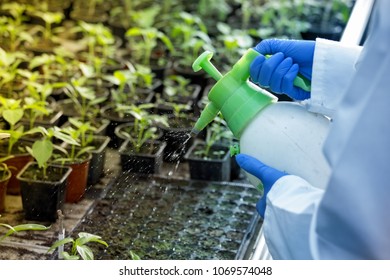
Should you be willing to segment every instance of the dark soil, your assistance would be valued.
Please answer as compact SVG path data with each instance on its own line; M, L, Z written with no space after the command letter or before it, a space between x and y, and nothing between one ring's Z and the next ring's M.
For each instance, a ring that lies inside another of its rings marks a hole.
M117 259L121 260L130 259L130 250L137 254L142 259L162 260L167 259L235 259L248 227L255 212L255 205L258 195L256 189L244 184L234 183L221 183L167 180L161 179L150 180L146 179L141 179L130 173L122 173L117 179L106 196L98 202L94 209L75 230L75 232L85 231L99 235L109 244L108 248L92 244L96 259Z

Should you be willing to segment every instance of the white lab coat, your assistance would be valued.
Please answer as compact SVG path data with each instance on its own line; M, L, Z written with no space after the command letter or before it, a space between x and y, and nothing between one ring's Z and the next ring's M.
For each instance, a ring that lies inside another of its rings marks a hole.
M264 223L264 234L270 253L274 259L390 259L390 165L390 21L387 14L390 9L390 1L379 0L376 4L370 35L362 51L358 47L341 46L336 42L318 40L316 44L312 84L312 98L305 104L310 110L329 114L333 120L328 137L324 146L324 152L332 169L332 173L327 188L323 191L316 188L297 176L289 175L278 180L268 194Z

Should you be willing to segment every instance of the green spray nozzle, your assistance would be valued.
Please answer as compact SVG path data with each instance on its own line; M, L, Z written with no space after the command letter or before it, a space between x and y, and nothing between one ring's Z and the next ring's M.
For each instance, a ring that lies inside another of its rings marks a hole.
M223 76L210 61L213 55L213 53L209 51L205 51L194 61L192 67L195 72L197 72L203 69L213 78L217 81L221 79ZM202 112L202 117L199 118L191 132L191 134L195 136L207 126L218 114L220 110L210 101L206 106Z
M217 81L223 77L223 76L215 67L210 61L213 55L213 53L209 51L205 51L194 61L192 67L195 72L197 72L203 69L214 79Z
M249 81L249 70L251 62L260 54L253 49L249 49L233 66L229 72L223 75L218 71L210 61L212 57L213 53L209 51L203 52L194 62L192 66L194 71L204 70L217 81L210 91L208 95L209 102L202 112L194 127L191 132L193 136L198 134L201 131L221 112L222 116L233 133L238 138L246 125L260 110L269 104L278 100L275 96L263 90Z

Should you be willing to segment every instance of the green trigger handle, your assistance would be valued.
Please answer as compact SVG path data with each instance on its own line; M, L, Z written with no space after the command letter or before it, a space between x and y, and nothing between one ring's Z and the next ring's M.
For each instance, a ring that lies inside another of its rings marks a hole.
M303 76L304 75L298 74L296 78L294 80L294 86L298 87L306 91L310 92L311 90L311 81ZM265 55L266 59L267 58L271 57L271 55Z

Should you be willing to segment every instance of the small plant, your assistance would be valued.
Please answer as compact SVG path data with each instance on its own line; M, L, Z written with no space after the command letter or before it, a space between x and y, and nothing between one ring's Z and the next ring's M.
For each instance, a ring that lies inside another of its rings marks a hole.
M212 149L211 148L217 144L219 144L227 139L230 143L232 141L233 135L231 131L227 129L226 124L221 117L216 117L209 127L208 125L206 134L206 138L204 142L204 146L203 149L197 150L194 154L198 156L206 159L212 157L218 157L226 153L225 151L215 151L211 154Z
M118 110L122 110L121 111L131 115L134 117L134 124L131 131L127 132L123 132L125 136L129 138L131 144L134 148L136 153L140 152L141 148L146 142L150 140L154 140L158 138L158 131L157 124L162 124L169 127L166 116L162 116L154 114L149 113L147 109L151 109L155 105L151 104L142 104L137 106L135 105L122 105L118 107Z
M133 27L127 30L125 36L129 39L131 48L133 52L132 56L135 56L137 61L145 65L150 65L153 52L158 47L158 43L162 42L164 47L166 47L171 54L174 53L174 48L172 43L168 36L162 31L154 27L150 26L145 28L139 27ZM167 60L164 55L160 55L159 60L157 57L157 65L161 66ZM140 36L143 40L130 40L130 38L139 38Z
M182 118L188 118L188 114L185 113L185 111L187 111L191 109L191 106L187 104L173 103L166 103L173 107L173 114L176 121L177 121Z
M29 129L30 129L34 128L36 120L44 116L46 116L50 114L50 113L54 111L48 107L46 102L44 101L38 100L32 97L26 97L22 100L24 101L23 103L24 115L29 122Z
M189 87L191 80L184 77L180 75L169 75L164 81L164 90L163 95L165 99L169 102L177 102L179 97L185 97L189 98L193 92L189 89L192 89Z
M147 90L152 88L153 84L153 79L154 75L149 67L142 65L138 64L134 66L133 64L127 63L127 70L118 70L114 71L113 75L106 75L105 79L118 87L112 91L112 97L116 105L117 104L127 104L131 102L137 101L143 97L137 95L137 90Z
M220 22L216 25L220 33L217 38L217 42L219 43L219 47L217 49L217 53L223 67L225 64L229 67L237 62L240 57L242 56L245 51L252 47L254 43L252 38L247 31L240 29L234 29L224 23Z
M84 148L88 147L88 144L92 142L94 137L93 133L96 131L96 127L92 126L90 122L79 120L81 119L73 118L69 118L69 120L68 120L71 125L72 129L77 135L77 136L80 141L80 148Z
M109 64L110 60L115 54L116 50L115 46L115 42L113 34L109 28L100 23L95 24L79 21L76 29L81 31L84 35L87 42L87 46L88 50L87 55L88 64L94 67L95 78L101 78L103 72L102 67Z
M80 232L77 239L70 237L65 238L57 241L49 248L48 252L50 252L61 246L68 244L72 244L71 248L69 252L64 251L61 256L66 260L79 260L81 256L82 260L94 260L94 255L92 249L87 245L90 243L97 243L108 247L108 244L103 240L102 240L100 236L84 232Z
M21 74L23 70L19 67L22 62L27 61L28 58L26 54L22 52L10 52L3 50L5 49L0 48L0 89L7 94L5 96L10 98L17 94L13 91L18 84L21 84L22 76Z
M42 177L43 179L47 178L47 170L48 166L53 160L53 153L54 149L58 149L64 153L67 153L63 148L57 145L53 144L53 138L61 140L72 145L78 145L80 144L68 135L62 132L60 128L56 127L52 127L48 129L39 126L35 128L37 132L40 132L43 136L43 138L35 141L31 147L26 147L27 151L31 154L36 161L39 167L42 171Z
M21 232L24 231L41 231L50 229L50 227L42 226L44 225L34 224L22 224L14 226L8 225L10 224L0 223L0 226L3 227L7 228L9 230L1 237L0 238L0 243L6 238L15 233Z
M32 36L28 33L25 25L26 17L23 15L27 8L24 4L13 2L15 3L6 3L1 6L1 10L8 12L12 17L0 17L0 29L3 46L9 51L14 52L21 47L27 42L32 42L33 40Z
M57 41L56 30L53 26L57 24L61 23L64 17L64 14L60 12L56 12L44 11L38 10L33 7L29 7L28 9L30 10L31 14L42 19L46 25L42 28L37 28L38 32L41 32L42 36L41 37L45 43L47 43L51 45L55 45ZM36 26L39 27L41 26Z
M172 40L175 47L175 53L181 65L186 66L191 66L193 62L199 55L201 51L205 50L214 51L211 41L210 37L208 36L207 29L200 17L186 12L181 12L176 15L173 27L170 32L170 36Z
M77 122L77 126L68 126L63 128L59 128L60 132L68 136L66 138L72 141L66 141L65 144L71 147L68 149L58 149L59 153L54 154L54 158L53 162L59 162L62 164L68 163L72 163L81 159L84 159L94 148L93 146L89 146L85 144L87 146L80 146L81 139L86 137L86 132L90 130L94 132L94 128L88 123ZM72 121L74 125L77 120L73 119Z
M9 134L8 144L7 151L7 155L12 155L14 145L20 140L20 138L26 135L31 134L38 132L37 128L33 128L25 131L23 125L21 125L16 128L16 124L21 120L24 114L24 110L21 104L22 100L18 100L10 98L5 98L0 95L0 114L3 118L8 124L9 128L7 129L0 129L0 133L5 133Z
M91 86L87 86L88 76L83 76L77 79L72 79L70 83L65 87L65 93L72 101L74 105L77 112L79 112L81 120L83 122L89 119L94 120L98 116L100 109L99 105L107 100L107 97L103 96L102 97L98 97L95 90Z

